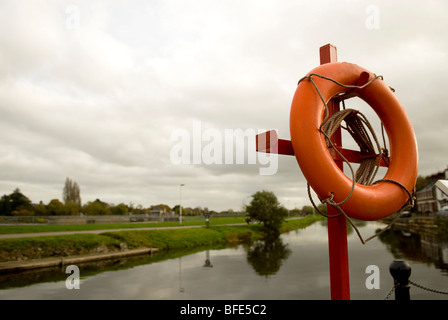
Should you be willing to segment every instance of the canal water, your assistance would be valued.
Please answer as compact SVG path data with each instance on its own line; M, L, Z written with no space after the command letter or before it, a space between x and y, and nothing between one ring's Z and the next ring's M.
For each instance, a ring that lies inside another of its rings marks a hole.
M68 276L64 267L10 274L0 274L0 299L110 299L191 300L202 299L245 300L272 299L293 300L330 299L327 229L325 222L317 222L307 228L283 234L277 239L269 242L261 241L249 245L240 245L230 248L201 248L188 252L172 252L78 265L81 277L79 289L67 289L66 280ZM349 229L348 240L351 300L384 300L393 287L393 279L389 272L389 265L395 259L405 259L412 267L410 281L430 289L448 292L448 242L400 231L390 230L363 245L354 231ZM410 293L413 300L447 300L448 296L411 285ZM378 222L369 222L357 226L364 239L386 226ZM372 283L373 274L365 272L370 265L378 266L379 289L367 289L366 282ZM393 293L389 299L394 300Z

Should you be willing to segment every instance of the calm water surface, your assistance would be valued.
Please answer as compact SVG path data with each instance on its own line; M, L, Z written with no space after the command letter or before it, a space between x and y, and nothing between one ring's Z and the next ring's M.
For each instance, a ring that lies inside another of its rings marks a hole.
M227 299L231 300L260 299L330 299L330 288L329 281L327 231L325 224L317 222L305 229L291 232L270 243L257 242L249 246L238 246L234 248L213 249L182 255L178 252L175 257L164 254L157 254L152 257L138 257L87 265L79 265L81 277L80 290L68 290L65 285L65 280L68 276L63 268L9 275L0 275L0 299L184 299ZM364 299L383 300L392 288L393 280L389 272L389 265L395 259L403 259L409 262L412 268L411 280L423 286L448 292L448 242L439 242L435 243L425 238L396 231L389 231L382 236L374 239L363 245L354 231L348 235L351 299ZM380 271L380 289L367 289L365 283L368 276L365 269L370 265L377 265ZM448 295L437 294L411 286L411 299L448 299ZM365 239L386 225L376 222L368 222L358 227ZM49 272L54 278L49 278Z

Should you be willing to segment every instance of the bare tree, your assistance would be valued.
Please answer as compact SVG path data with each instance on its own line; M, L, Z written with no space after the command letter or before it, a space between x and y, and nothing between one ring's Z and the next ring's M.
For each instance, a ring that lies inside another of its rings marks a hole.
M64 203L71 201L75 202L81 208L81 204L80 189L77 183L73 181L69 178L67 176L65 183L63 191L63 199Z

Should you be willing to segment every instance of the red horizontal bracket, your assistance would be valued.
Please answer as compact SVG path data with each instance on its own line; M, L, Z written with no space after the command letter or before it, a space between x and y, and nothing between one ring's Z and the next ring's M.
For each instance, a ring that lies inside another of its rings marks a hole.
M256 151L259 152L271 153L285 155L289 155L293 156L294 152L291 141L282 139L278 139L277 131L273 130L256 135ZM339 152L346 158L348 162L355 163L360 163L363 159L372 157L378 158L377 154L369 156L364 156L358 151L337 147ZM330 154L335 161L343 161L343 159L333 148L329 148ZM380 165L384 167L388 165L386 163L382 158Z
M367 155L363 155L358 151L336 147L340 153L344 156L347 161L351 163L361 163L361 160L363 160L367 158L375 158L377 162L378 160L378 156L377 154ZM333 148L329 148L330 155L332 156L333 160L338 161L344 161L344 160ZM388 166L386 162L382 159L381 158L380 166L384 167Z
M278 154L287 155L294 155L294 152L291 141L287 140L279 139L276 130L272 130L267 132L256 135L256 151L261 152Z

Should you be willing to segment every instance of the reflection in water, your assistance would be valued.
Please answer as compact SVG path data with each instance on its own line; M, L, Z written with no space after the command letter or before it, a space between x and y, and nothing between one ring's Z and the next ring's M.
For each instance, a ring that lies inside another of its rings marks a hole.
M291 251L282 241L280 237L277 234L276 236L268 237L264 240L255 241L247 250L247 261L253 268L258 275L267 277L276 274L280 269L284 261L288 258L291 253Z
M4 273L0 273L0 290L3 289L28 286L39 283L65 281L67 277L65 271L67 266L65 265L51 267L34 269L16 272ZM108 271L127 269L140 264L145 264L151 262L151 256L147 255L141 255L143 256L125 257L118 259L107 259L103 260L80 263L79 266L82 266L82 278L94 276L103 272Z
M432 263L437 269L441 270L443 274L448 275L448 239L444 239L427 233L423 231L419 233L413 232L405 228L399 228L392 226L393 227L379 236L380 241L384 243L389 251L392 253L395 258L426 263Z
M203 266L205 268L211 268L214 266L211 264L210 257L210 250L206 250L206 258L205 262Z
M185 289L182 284L182 257L179 257L179 292L183 293L184 291L185 293Z
M293 231L268 241L257 241L247 246L240 245L230 248L205 247L179 251L160 252L151 256L139 256L79 265L81 273L81 290L67 290L65 283L67 276L64 268L45 269L13 274L0 274L0 299L167 299L171 300L218 299L226 300L273 299L330 299L327 227L322 223L316 223L304 229ZM362 246L355 232L350 232L348 237L351 295L352 299L365 299L382 300L391 289L393 281L388 268L394 258L410 260L412 269L411 280L428 287L444 291L448 288L447 281L448 243L444 240L406 231L392 229ZM368 265L377 265L381 271L381 290L368 290L365 284ZM447 297L412 288L411 299L445 299ZM362 235L370 235L386 225L377 222L358 224Z
M183 250L173 250L155 253L148 255L129 256L116 259L109 259L94 261L79 263L78 266L82 269L81 278L88 278L107 271L116 271L130 269L137 266L150 264L180 257L194 253L202 249L194 248ZM35 284L49 282L65 281L67 277L65 271L66 265L35 269L16 272L4 273L0 273L0 290L9 288L29 286Z

